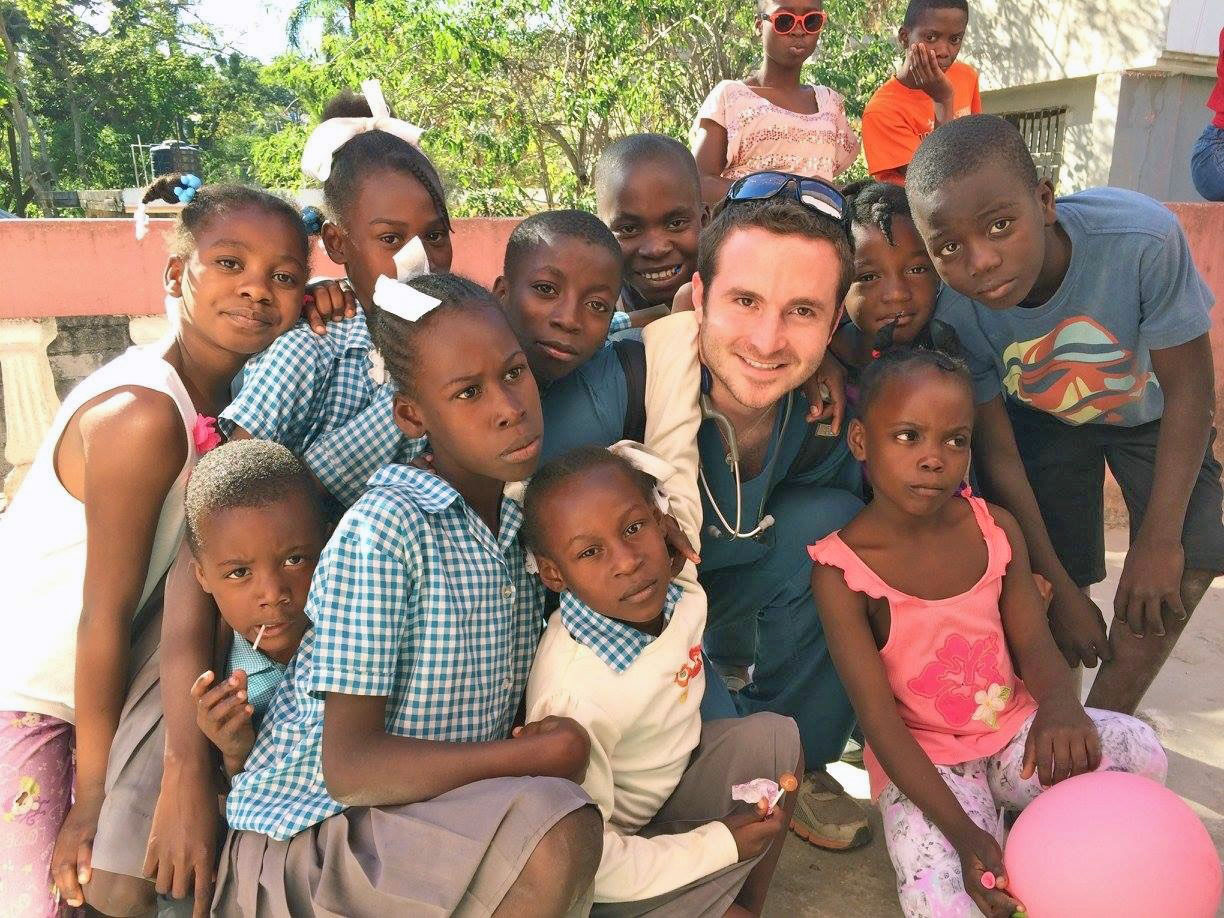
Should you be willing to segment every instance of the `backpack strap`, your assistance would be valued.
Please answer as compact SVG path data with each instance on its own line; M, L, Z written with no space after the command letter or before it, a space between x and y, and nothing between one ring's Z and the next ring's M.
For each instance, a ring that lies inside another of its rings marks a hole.
M644 440L646 417L645 399L646 387L646 360L644 346L641 341L627 338L613 340L612 346L620 363L625 378L627 398L626 408L622 438L640 442Z

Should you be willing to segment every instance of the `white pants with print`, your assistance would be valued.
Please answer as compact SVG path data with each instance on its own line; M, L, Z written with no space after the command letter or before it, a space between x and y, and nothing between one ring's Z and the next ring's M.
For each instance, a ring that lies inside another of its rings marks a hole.
M974 918L981 915L964 888L959 855L938 828L890 782L879 797L888 852L896 872L900 904L907 918ZM1020 778L1026 739L1033 720L1031 716L1011 742L995 755L952 766L935 766L972 821L992 835L998 835L999 809L1023 810L1042 790L1036 773L1026 780ZM1168 759L1152 728L1135 718L1110 711L1086 709L1099 731L1102 754L1099 770L1129 772L1164 782Z

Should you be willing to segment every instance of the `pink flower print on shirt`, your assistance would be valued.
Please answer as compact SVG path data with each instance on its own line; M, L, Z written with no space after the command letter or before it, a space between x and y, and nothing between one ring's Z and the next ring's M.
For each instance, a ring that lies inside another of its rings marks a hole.
M204 454L221 444L221 437L216 428L216 418L197 414L193 428L193 438L197 453Z
M950 726L961 727L973 720L980 703L976 697L980 690L988 692L992 685L1002 685L1005 681L998 667L999 635L992 634L971 644L964 637L952 633L936 655L936 660L926 664L919 676L908 681L907 687L919 696L934 698L936 709Z

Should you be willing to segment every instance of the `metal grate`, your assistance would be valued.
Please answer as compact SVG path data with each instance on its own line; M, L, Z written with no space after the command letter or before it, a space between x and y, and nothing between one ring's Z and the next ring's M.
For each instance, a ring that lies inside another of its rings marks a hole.
M1067 106L1019 112L1000 113L1000 116L1015 125L1023 137L1032 155L1039 174L1044 179L1049 179L1056 189L1061 165Z

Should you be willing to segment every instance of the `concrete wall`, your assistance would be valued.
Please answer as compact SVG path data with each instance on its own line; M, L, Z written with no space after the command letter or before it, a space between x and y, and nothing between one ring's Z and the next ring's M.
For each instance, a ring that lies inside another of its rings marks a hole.
M1193 147L1209 118L1206 102L1215 84L1215 78L1163 73L1129 72L1122 75L1108 185L1134 189L1164 201L1201 201L1190 177L1189 163Z

